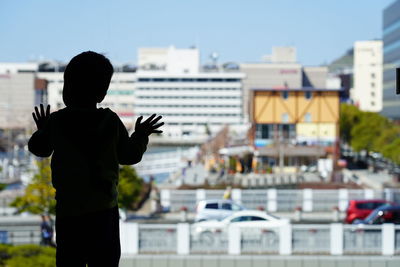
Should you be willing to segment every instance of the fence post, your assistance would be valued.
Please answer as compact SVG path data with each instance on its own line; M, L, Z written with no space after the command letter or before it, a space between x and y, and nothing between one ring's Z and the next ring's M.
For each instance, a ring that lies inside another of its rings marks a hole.
M364 189L364 198L367 199L373 199L374 197L374 190L372 189Z
M313 210L313 190L311 189L303 189L303 199L302 210L306 212L312 212Z
M228 228L228 254L231 255L240 255L241 253L241 234L240 227L237 226L233 224L230 224Z
M394 189L386 188L384 190L384 196L387 201L393 201L393 190Z
M232 199L236 202L240 204L242 204L242 193L241 189L232 189Z
M339 189L338 192L338 204L339 210L343 212L346 211L348 203L348 190L346 189Z
M292 253L292 229L291 224L284 224L286 225L282 225L279 229L279 254L282 255L291 255Z
M160 198L161 205L163 209L166 208L170 209L171 207L171 191L168 189L162 189L160 193Z
M330 251L331 255L343 255L343 224L339 223L332 223L330 226Z
M205 189L197 189L196 192L196 202L198 202L206 199L206 193Z
M121 253L138 254L139 252L139 225L136 223L131 223L121 222L120 220L120 235Z
M277 190L273 188L272 189L268 189L267 194L268 201L267 203L267 207L269 212L276 212L277 210Z
M382 225L382 255L394 255L395 249L395 225L393 224L386 223Z
M190 227L188 223L178 223L177 226L177 254L180 255L188 255L190 251Z

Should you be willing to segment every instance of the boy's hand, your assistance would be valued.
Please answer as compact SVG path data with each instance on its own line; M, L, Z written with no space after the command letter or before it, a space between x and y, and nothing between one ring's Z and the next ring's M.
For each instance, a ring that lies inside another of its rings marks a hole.
M159 117L155 118L156 114L154 114L152 115L142 123L141 122L142 118L143 120L143 116L140 116L137 120L135 124L135 132L139 132L147 135L148 136L152 134L153 133L162 133L162 131L160 130L156 130L164 124L163 122L156 124L162 117L163 116L157 116Z
M50 105L47 105L46 112L44 109L43 104L40 104L40 112L37 106L35 106L35 112L32 113L32 115L38 129L39 130L43 130L48 122L50 115Z

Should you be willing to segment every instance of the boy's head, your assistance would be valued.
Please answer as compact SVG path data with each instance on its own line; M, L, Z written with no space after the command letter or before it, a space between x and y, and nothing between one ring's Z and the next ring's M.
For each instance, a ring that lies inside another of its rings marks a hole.
M65 70L64 75L63 102L67 106L87 106L99 103L103 100L107 92L113 73L113 67L109 60L103 55L91 51L87 51L75 56L68 64Z

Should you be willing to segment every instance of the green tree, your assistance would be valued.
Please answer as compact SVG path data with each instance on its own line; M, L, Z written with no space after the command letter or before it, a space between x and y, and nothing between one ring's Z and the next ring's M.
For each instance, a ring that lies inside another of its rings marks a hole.
M126 209L132 210L137 202L140 201L141 192L143 187L143 181L137 174L134 168L130 166L121 166L120 169L118 189L118 199L119 207Z
M360 117L360 119L358 123L354 125L351 129L351 144L352 148L356 151L366 150L367 151L377 151L381 148L377 148L375 145L378 138L384 131L390 125L388 120L382 116L377 113L369 112L363 112Z
M382 152L383 156L390 159L397 164L400 164L400 138L399 138L390 143L383 147Z
M355 106L346 104L341 104L340 109L340 136L342 140L343 141L347 143L351 143L351 131L353 126L359 123L362 112Z
M42 214L46 213L51 214L55 214L55 190L52 185L51 180L51 176L50 159L44 159L36 161L38 172L34 176L30 184L26 187L24 195L16 198L11 204L11 206L18 208L18 212L30 212L34 214Z

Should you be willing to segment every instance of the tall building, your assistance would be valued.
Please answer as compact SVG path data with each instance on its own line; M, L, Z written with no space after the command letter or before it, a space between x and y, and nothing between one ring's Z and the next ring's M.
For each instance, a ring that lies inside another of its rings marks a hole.
M357 41L354 45L354 67L353 71L354 75L354 86L351 92L351 98L354 104L359 107L361 111L380 112L382 109L382 56L382 41L378 40L372 40L370 41Z
M397 96L395 92L396 84L396 68L400 66L400 0L397 0L384 9L383 14L383 65L383 107L382 114L393 119L400 119L400 96Z
M199 64L199 49L178 49L173 48L165 48L139 49L139 69L136 74L137 78L135 95L136 99L135 110L137 116L142 115L146 117L154 113L161 114L165 123L163 135L169 137L190 137L206 138L207 134L219 131L223 125L240 125L242 121L242 80L244 75L237 71L227 70L219 66L214 66L214 68L202 69Z
M122 121L129 130L133 130L134 124L134 108L135 96L134 96L136 76L135 72L126 72L122 71L118 68L116 68L110 84L109 89L105 98L99 106L104 107L108 107L118 114ZM48 85L47 90L47 96L48 102L51 106L52 111L60 109L64 107L62 96L63 84L64 84L63 75L64 66L60 66L56 68L46 69L39 69L37 75L39 78L47 80Z
M279 90L289 88L297 88L297 89L305 87L316 88L326 88L327 84L327 67L304 67L300 64L296 62L296 57L295 48L289 47L283 47L282 49L274 48L272 56L264 57L267 62L249 63L240 64L240 70L245 74L245 78L243 81L243 109L245 120L248 121L251 111L249 107L251 102L250 93L254 88L265 88ZM286 51L287 55L283 52Z

